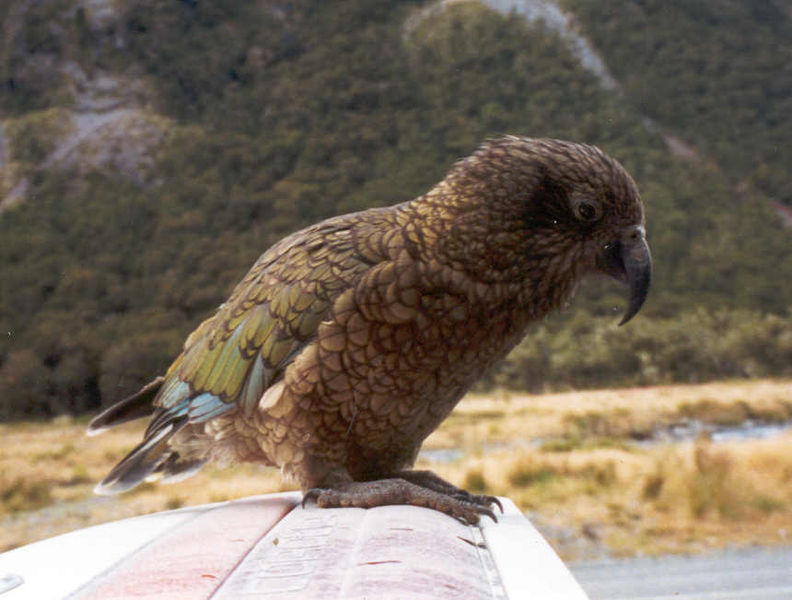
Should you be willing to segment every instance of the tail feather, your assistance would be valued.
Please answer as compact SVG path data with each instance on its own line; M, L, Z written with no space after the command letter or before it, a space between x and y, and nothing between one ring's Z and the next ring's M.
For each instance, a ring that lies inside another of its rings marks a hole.
M120 462L111 471L95 488L95 493L102 495L117 494L128 490L136 486L152 474L161 470L162 465L166 464L172 454L168 442L187 422L187 417L182 417L169 422L157 430L152 432Z
M175 483L184 480L198 472L208 461L205 459L186 459L180 456L178 453L174 452L154 471L162 474L161 483Z
M149 416L154 412L153 400L163 384L164 379L161 375L149 383L136 393L111 406L94 418L90 423L87 431L88 435L96 435L115 426L140 418Z

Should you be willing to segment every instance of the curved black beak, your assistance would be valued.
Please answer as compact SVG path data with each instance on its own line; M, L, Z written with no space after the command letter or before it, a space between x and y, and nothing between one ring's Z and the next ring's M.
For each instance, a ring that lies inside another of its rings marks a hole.
M652 268L651 254L645 238L645 229L641 226L634 226L626 230L620 239L606 245L603 250L597 258L597 267L603 272L629 285L630 295L627 309L619 325L623 325L633 318L639 311L645 302L651 284Z

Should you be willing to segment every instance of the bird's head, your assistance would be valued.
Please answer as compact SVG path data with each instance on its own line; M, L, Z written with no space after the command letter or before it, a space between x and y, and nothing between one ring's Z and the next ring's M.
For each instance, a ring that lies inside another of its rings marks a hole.
M644 211L636 185L622 165L593 146L550 139L537 139L508 136L487 142L471 156L457 163L444 182L456 210L455 224L480 234L455 243L449 235L448 250L468 254L468 265L486 264L485 268L475 266L478 276L491 280L521 280L530 297L548 299L536 312L544 312L566 301L586 273L599 271L626 283L630 290L628 306L620 324L626 323L640 310L647 296L651 279L651 256L645 236ZM471 260L471 253L478 253L478 259Z

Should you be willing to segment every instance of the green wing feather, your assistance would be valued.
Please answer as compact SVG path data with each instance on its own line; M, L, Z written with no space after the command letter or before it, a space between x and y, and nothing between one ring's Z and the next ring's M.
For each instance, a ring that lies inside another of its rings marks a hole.
M328 221L288 237L265 253L236 287L227 301L188 338L182 354L173 364L166 377L166 385L172 378L189 385L191 399L208 393L225 405L237 405L248 411L253 409L264 390L279 379L290 362L316 335L320 323L326 317L338 295L360 278L372 265L372 255L361 256L355 248L355 238L345 220L365 213ZM155 404L167 410L183 405L186 399L161 394Z
M207 460L201 456L181 455L170 446L170 439L190 423L203 423L238 407L247 412L254 410L265 390L279 380L294 357L317 336L318 327L331 310L335 299L346 289L353 285L375 264L384 259L383 240L395 223L394 208L376 209L329 220L289 236L264 253L213 316L202 323L186 340L183 351L170 367L164 379L159 378L141 393L104 412L92 426L97 431L146 414L154 412L143 440L96 488L98 493L116 493L132 488L153 472L161 473L167 478L181 478L197 470Z

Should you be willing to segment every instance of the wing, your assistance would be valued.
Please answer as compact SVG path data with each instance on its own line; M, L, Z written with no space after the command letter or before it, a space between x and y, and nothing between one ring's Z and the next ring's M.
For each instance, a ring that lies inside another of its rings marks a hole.
M178 461L168 447L168 440L187 424L199 424L236 409L252 413L266 389L278 382L294 357L316 337L319 325L329 312L335 299L345 290L352 286L373 266L385 259L383 239L394 223L387 217L389 209L376 209L329 220L287 237L264 253L213 316L202 323L187 339L181 354L170 367L153 402L155 410L142 442L97 487L98 493L116 493L134 486L150 474Z
M318 326L326 316L336 298L383 258L380 254L356 247L360 236L355 234L351 215L345 218L328 221L287 238L264 254L252 268L213 317L201 324L186 341L183 352L167 372L162 389L154 402L158 409L148 431L154 431L164 419L186 416L189 422L203 422L237 407L249 412L253 410L264 391L279 380L291 360L316 337Z

